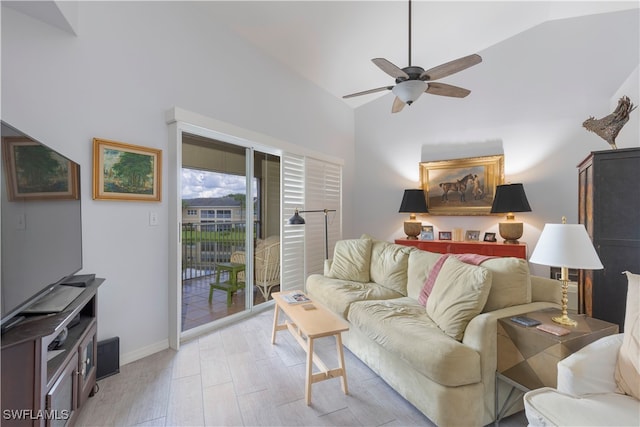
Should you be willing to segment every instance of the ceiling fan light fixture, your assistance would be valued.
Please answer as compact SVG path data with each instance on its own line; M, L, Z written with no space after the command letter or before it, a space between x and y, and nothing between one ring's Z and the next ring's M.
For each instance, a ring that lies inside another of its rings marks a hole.
M401 100L406 104L410 105L427 89L428 83L420 80L408 80L397 84L393 87L392 92Z

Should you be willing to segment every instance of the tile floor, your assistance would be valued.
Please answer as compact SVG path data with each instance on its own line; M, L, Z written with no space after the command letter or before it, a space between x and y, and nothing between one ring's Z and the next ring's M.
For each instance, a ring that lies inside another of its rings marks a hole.
M77 427L140 426L367 426L375 427L410 426L436 427L432 422L398 394L349 351L344 350L349 387L349 395L342 394L339 379L313 384L312 405L305 405L304 394L305 352L286 330L278 334L276 344L271 344L272 310L266 311L226 326L182 344L179 352L167 349L121 367L120 373L98 380L99 390L81 409L76 422ZM328 366L336 366L335 339L328 337L317 341L315 349ZM528 422L521 411L502 421L500 427L524 427Z

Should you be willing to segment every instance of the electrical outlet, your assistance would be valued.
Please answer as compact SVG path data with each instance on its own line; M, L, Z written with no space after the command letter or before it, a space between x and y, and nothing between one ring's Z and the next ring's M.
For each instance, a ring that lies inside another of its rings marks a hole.
M158 224L158 216L157 212L153 211L150 211L149 214L149 226L157 226Z

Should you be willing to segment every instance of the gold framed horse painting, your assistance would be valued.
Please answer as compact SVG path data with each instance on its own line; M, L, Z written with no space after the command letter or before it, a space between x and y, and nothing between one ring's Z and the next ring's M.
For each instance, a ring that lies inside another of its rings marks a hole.
M489 215L497 187L504 182L504 155L487 156L426 162L420 162L420 178L422 187L425 192L429 214L434 215Z

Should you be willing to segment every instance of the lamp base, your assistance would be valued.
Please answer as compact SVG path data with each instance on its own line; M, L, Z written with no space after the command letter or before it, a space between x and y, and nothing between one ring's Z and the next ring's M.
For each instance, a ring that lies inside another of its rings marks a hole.
M504 239L504 243L509 244L517 244L519 243L518 239L523 236L523 224L524 223L510 220L499 223L499 232L500 236Z
M568 282L566 270L564 266L563 268L561 281L562 285L562 312L561 316L553 317L552 320L557 323L567 326L571 326L573 327L577 326L577 321L574 320L568 317L567 311L568 299Z
M407 236L407 239L412 240L418 240L418 236L419 236L422 230L422 221L404 221L404 231Z
M573 327L577 326L577 321L574 320L568 317L568 315L564 314L562 315L557 317L553 317L552 320L556 323L567 326L573 326Z

